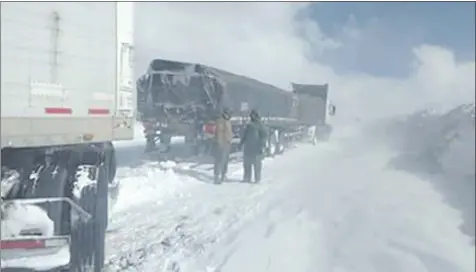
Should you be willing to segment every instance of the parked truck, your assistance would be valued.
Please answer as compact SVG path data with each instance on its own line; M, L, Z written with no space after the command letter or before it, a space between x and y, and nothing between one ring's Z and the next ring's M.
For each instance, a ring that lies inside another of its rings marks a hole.
M116 163L113 141L132 139L135 116L135 91L132 85L133 4L124 2L3 2L1 6L1 204L1 223L0 262L2 271L103 271L104 265L105 235L108 219L108 186L114 182Z
M175 136L185 136L186 142L194 146L195 154L202 154L210 150L213 143L214 121L223 108L229 109L233 115L231 119L236 143L248 119L249 109L255 108L261 113L263 121L268 128L267 155L272 156L283 152L291 141L306 138L311 131L310 139L326 140L330 134L330 126L327 121L327 116L335 114L335 107L328 102L328 85L314 85L292 84L293 91L286 91L247 77L238 75L219 69L203 65L154 58L145 74L137 80L138 98L138 110L147 140L147 146L146 151L155 151L160 147L160 151L170 151L170 137Z
M328 96L329 84L320 85L300 84L292 83L293 92L298 97L297 118L306 124L308 124L312 129L311 141L314 143L317 141L327 141L331 134L332 128L327 117L335 115L337 107L329 102Z
M202 136L202 127L215 118L223 106L224 84L217 75L204 65L158 59L154 59L150 64L146 73L137 80L138 104L140 119L144 127L144 133L146 137L146 150L151 151L157 149L157 141L169 148L171 138L178 135L184 136L187 143L198 145L197 139Z

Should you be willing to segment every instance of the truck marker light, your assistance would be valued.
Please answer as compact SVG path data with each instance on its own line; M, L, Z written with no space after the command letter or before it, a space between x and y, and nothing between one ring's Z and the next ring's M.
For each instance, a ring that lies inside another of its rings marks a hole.
M109 109L101 108L91 108L89 109L88 110L88 114L93 115L106 115L110 114L110 110Z
M0 241L0 249L4 250L5 249L34 249L45 248L45 240L40 240L32 239L34 240L29 239L31 240L4 240Z
M72 110L71 108L53 107L48 107L44 109L44 110L46 114L72 114Z
M213 124L207 124L203 125L203 131L208 134L214 134L216 129L216 126Z

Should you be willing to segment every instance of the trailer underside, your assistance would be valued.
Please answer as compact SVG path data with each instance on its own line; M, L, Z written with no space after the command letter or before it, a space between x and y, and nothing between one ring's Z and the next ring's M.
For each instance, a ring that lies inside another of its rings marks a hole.
M11 269L51 270L80 271L89 267L94 271L101 271L104 261L104 240L108 217L108 185L113 181L116 170L115 152L111 143L105 143L29 148L2 148L1 211L1 267L3 272Z

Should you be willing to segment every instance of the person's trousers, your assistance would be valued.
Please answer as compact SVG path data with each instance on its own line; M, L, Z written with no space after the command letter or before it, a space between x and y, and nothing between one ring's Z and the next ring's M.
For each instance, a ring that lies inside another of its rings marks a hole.
M251 177L253 171L254 174L254 181L258 183L261 179L262 164L262 160L261 156L257 155L258 156L245 156L243 157L244 177L244 181L247 182L251 182Z
M230 151L230 147L226 146L227 147L217 147L215 151L214 160L214 177L215 181L223 180L226 176L228 168L229 159Z

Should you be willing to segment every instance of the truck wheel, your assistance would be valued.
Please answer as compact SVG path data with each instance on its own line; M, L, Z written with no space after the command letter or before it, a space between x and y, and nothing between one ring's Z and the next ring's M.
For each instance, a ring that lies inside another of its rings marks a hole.
M171 140L172 136L170 134L164 133L165 134L161 134L159 138L160 140L161 152L165 152L166 153L170 151L171 149ZM162 151L162 148L166 148L164 149Z
M149 152L155 150L156 148L155 136L146 136L146 143L145 152Z
M160 135L160 143L166 145L170 145L171 141L171 135L165 133Z
M196 133L190 132L185 135L185 143L188 144L195 144L197 142L197 138Z
M268 141L268 154L270 157L274 157L278 152L279 145L277 137L277 132L278 131L274 130L270 133Z
M105 157L104 164L106 168L108 176L107 175L108 187L108 214L111 214L110 210L111 211L116 203L119 196L120 182L117 180L115 178L117 170L117 162L116 155L114 147L110 142L105 145Z
M105 245L106 231L108 223L109 216L108 215L108 180L110 179L109 175L111 172L106 165L110 165L106 162L111 159L106 156L104 164L99 167L98 183L97 188L95 214L94 213L95 231L95 263L94 272L100 272L103 270L105 261Z
M285 148L285 138L283 134L284 133L280 131L281 132L278 132L277 150L276 154L282 154L284 152Z
M71 264L70 271L75 272L82 272L92 268L94 263L93 262L94 239L93 230L93 223L94 217L90 220L86 222L78 220L72 222L70 251L71 253ZM88 186L82 189L81 194L78 200L78 203L86 212L91 213L95 204L96 192L95 186Z
M276 141L273 136L272 138L271 136L271 140L270 138L269 140L268 155L273 158L276 153Z
M93 171L98 171L98 177L95 183L85 187L81 191L78 201L80 206L87 212L91 214L92 218L88 222L78 221L72 227L72 239L71 246L72 260L71 271L76 272L90 271L99 272L103 270L105 257L105 232L107 227L108 213L108 186L106 169L103 165L99 167L91 166L84 166Z

